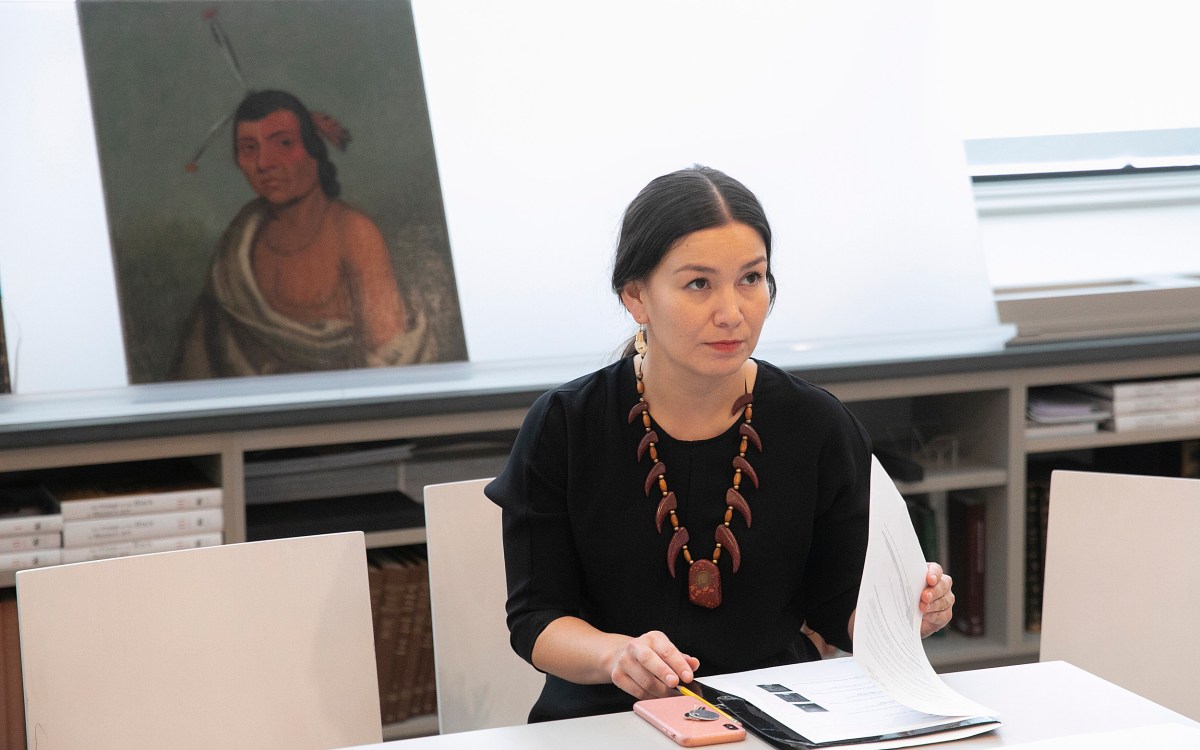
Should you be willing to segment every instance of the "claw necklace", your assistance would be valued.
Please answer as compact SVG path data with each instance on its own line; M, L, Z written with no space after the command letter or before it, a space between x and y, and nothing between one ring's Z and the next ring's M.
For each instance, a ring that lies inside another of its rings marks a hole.
M751 526L751 510L740 490L743 474L758 488L760 480L745 456L750 443L761 453L762 447L760 437L751 425L753 393L746 392L733 403L732 414L742 413L744 422L739 425L739 451L732 461L733 472L732 485L726 492L726 509L723 520L715 529L715 546L711 559L693 559L688 546L689 536L686 528L680 523L676 513L677 504L675 494L667 488L667 466L659 457L657 447L660 438L654 429L649 405L644 396L643 374L639 365L636 370L636 383L639 399L629 413L628 420L631 425L640 415L645 432L637 448L637 459L640 463L647 452L653 463L643 485L647 498L656 483L662 495L655 514L656 527L661 534L663 520L669 518L673 533L667 550L667 566L671 576L675 578L675 562L681 552L688 564L688 594L690 602L710 609L719 606L722 600L720 569L717 564L723 548L728 551L734 574L739 570L741 558L740 549L730 527L734 509L744 518L747 529Z

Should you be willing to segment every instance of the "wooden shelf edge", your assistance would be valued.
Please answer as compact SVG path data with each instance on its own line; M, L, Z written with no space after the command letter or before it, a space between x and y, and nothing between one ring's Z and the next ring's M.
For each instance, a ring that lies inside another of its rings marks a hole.
M429 714L411 717L404 721L383 726L383 740L387 741L436 735L440 732L437 714Z

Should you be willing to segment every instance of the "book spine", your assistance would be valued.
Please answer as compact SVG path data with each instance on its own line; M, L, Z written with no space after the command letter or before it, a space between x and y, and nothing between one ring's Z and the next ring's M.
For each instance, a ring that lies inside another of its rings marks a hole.
M184 512L176 512L72 522L63 526L63 547L80 547L160 537L216 532L223 531L223 511L218 508Z
M1112 405L1114 416L1130 414L1150 413L1200 409L1200 392L1189 394L1150 396L1145 397L1114 400Z
M949 505L949 518L952 538L951 547L952 574L956 574L956 610L960 608L951 622L963 634L974 637L985 636L985 615L986 535L985 516L986 506L982 501L951 498Z
M62 550L62 563L74 563L151 553L222 545L222 536L219 532L206 534L151 538L111 544L67 548Z
M1025 588L1025 627L1028 632L1041 632L1042 597L1044 577L1045 521L1048 496L1048 487L1044 479L1034 478L1027 482L1026 500L1025 557L1026 565Z
M121 517L159 513L217 508L221 506L223 495L221 487L198 489L72 499L61 501L63 522Z
M60 564L61 560L61 549L46 549L40 550L0 554L0 571L14 571Z
M418 589L417 576L419 568L413 561L407 560L404 565L402 574L402 600L397 610L398 622L392 656L393 662L390 672L390 681L386 688L385 699L389 710L384 723L393 723L405 720L410 716L409 696L405 691L405 687L411 685L411 655L413 651L413 637Z
M62 547L61 532L50 533L0 537L0 554L29 551L40 549L50 549Z
M401 564L385 552L375 551L373 557L380 568L383 578L383 591L381 596L379 616L379 625L376 637L376 652L377 674L379 684L381 717L384 724L393 723L395 714L393 707L389 705L388 696L393 665L393 654L396 642L396 632L399 625L399 611L404 595L403 570Z
M0 604L0 620L2 620L2 642L0 646L5 652L5 669L2 677L5 683L4 694L4 714L6 722L5 738L7 747L12 749L27 748L25 716L17 602L15 598L5 598Z
M27 536L61 531L63 527L63 519L61 514L55 513L45 515L8 518L0 520L0 536Z
M1200 409L1184 411L1119 415L1107 420L1103 424L1104 429L1118 432L1179 427L1200 425Z

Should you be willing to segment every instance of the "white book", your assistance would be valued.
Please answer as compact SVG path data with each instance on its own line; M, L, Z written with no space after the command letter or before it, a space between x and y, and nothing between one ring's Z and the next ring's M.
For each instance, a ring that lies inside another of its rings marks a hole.
M1200 408L1188 410L1168 412L1117 415L1101 424L1104 430L1119 432L1152 429L1160 429L1200 425Z
M221 508L211 508L194 511L188 511L77 521L63 524L63 546L69 548L153 538L223 531L223 512Z
M61 509L64 522L92 519L101 519L158 513L221 507L223 495L221 487L204 487L200 488L108 495L98 495L86 498L72 499L66 496L61 498Z
M1190 378L1170 378L1151 380L1074 384L1074 388L1089 393L1112 399L1115 405L1116 401L1156 396L1194 394L1200 393L1200 376Z
M55 531L47 533L0 537L0 554L58 548L62 546L61 532Z
M1195 393L1171 395L1146 396L1113 401L1113 415L1178 411L1200 409L1200 392Z
M62 563L82 562L143 554L222 545L223 541L221 533L208 533L203 534L135 540L127 542L63 549L62 554Z
M44 550L35 550L0 554L0 571L14 571L60 564L62 551L58 549L48 549Z

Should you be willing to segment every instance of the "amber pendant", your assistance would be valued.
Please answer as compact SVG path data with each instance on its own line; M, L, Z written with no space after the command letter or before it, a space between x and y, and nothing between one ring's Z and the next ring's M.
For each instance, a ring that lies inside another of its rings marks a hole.
M699 559L689 566L688 581L688 590L689 600L696 605L711 609L720 605L722 597L720 571L716 564L708 559Z

